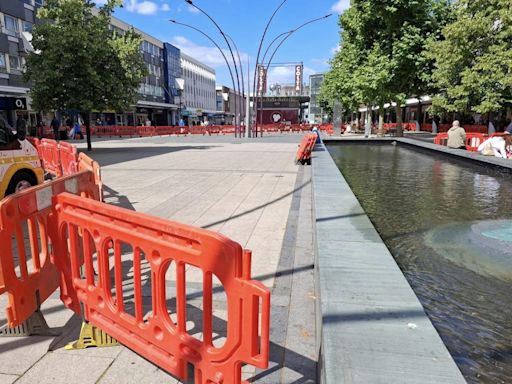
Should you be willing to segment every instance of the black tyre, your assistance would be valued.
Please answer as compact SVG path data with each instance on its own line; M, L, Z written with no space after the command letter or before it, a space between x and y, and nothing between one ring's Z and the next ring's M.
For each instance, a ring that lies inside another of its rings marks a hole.
M25 171L18 171L13 177L9 183L8 187L6 191L6 195L9 195L31 187L36 185L37 181L32 174Z

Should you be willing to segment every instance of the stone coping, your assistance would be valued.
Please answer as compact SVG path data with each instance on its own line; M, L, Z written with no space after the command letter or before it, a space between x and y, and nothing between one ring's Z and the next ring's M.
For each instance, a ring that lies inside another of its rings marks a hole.
M347 138L331 138L324 140L327 143L347 143L351 142L358 143L376 143L396 142L402 145L414 147L419 149L437 152L437 153L454 157L478 163L483 166L488 166L506 171L512 172L512 160L493 157L494 156L484 156L479 153L463 150L449 148L445 146L438 145L416 139L392 137L372 138L369 139L353 137Z
M321 383L337 384L348 383L354 384L391 383L405 382L409 383L456 384L466 382L412 289L323 144L318 144L315 149L312 162L313 178L313 216L315 220L315 234L317 301L317 342L320 349L319 376Z

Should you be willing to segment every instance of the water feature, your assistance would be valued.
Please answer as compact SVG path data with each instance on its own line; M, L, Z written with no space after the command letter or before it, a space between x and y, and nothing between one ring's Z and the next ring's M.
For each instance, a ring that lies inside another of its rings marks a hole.
M398 145L333 144L328 146L329 151L410 283L462 372L469 383L512 383L512 175L440 155L419 151Z

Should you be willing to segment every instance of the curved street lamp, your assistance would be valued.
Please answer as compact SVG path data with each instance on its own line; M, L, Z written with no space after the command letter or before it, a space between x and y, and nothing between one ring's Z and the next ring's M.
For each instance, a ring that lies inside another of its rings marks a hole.
M287 32L281 34L275 38L271 45L280 37L285 36L277 46L273 52L267 64L265 71L267 73L270 66L275 55L279 49L290 36L294 33L308 25L313 23L319 21L329 18L333 14L331 13L324 16L310 20ZM261 97L261 105L263 102L263 94ZM262 119L262 115L260 112L260 120ZM262 66L264 63L262 61Z
M224 59L228 68L232 81L233 87L236 90L235 80L231 66L228 60L221 47L207 34L201 30L191 25L176 21L177 20L169 20L169 21L175 24L187 27L194 30L198 32L204 36L215 45L215 46L219 51ZM236 115L236 100L235 102L235 117ZM235 128L235 136L236 134L236 126Z
M231 55L236 76L238 88L238 92L240 92L240 80L238 70L238 66L236 62L234 54L230 43L224 32L216 21L206 12L201 8L195 4L194 4L192 0L186 0L184 1L193 7L210 19L215 26L223 37L227 45ZM234 87L235 95L235 138L238 130L237 115L237 102L236 91L237 93L236 87Z
M234 40L227 34L224 35L232 42L232 43L235 49L238 58L238 62L240 69L240 73L242 89L241 88L242 101L242 105L240 108L240 115L242 118L243 114L243 102L245 91L245 82L244 78L243 67L240 54L237 46ZM242 138L242 134L240 130L239 135ZM235 98L237 98L236 93L235 91Z

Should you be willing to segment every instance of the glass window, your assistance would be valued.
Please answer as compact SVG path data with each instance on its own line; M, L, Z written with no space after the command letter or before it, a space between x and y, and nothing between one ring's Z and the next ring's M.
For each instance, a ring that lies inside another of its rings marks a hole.
M18 24L16 19L10 16L6 15L4 15L4 22L6 33L13 36L17 36L18 30Z
M21 61L19 57L17 56L9 56L9 61L11 70L13 69L20 70L21 68Z
M0 53L0 68L6 68L6 64L5 55L4 53Z
M44 4L44 0L35 0L35 5L38 6L43 6Z
M33 24L27 21L24 21L23 24L23 28L24 32L28 32L32 33L33 29Z

